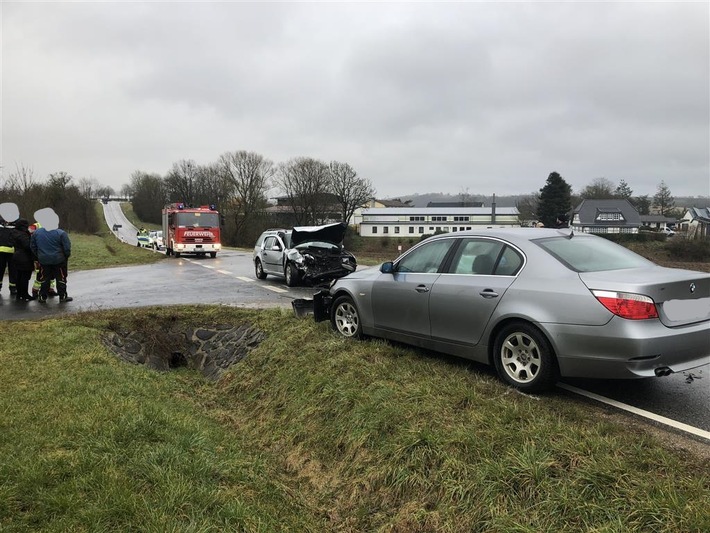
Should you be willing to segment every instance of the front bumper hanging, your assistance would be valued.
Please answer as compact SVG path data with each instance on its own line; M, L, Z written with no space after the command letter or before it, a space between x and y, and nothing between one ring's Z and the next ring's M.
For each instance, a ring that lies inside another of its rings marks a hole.
M314 321L319 322L329 320L330 316L330 309L332 298L327 290L322 290L314 294L313 299L293 299L292 306L297 317L305 317L313 313Z

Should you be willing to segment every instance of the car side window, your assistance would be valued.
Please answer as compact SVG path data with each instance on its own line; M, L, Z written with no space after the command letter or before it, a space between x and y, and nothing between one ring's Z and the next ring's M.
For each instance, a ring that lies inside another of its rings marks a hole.
M502 242L489 239L464 239L457 251L452 261L449 269L449 273L462 274L487 275L492 275L499 255L504 245Z
M523 263L523 259L517 251L507 245L500 259L497 267L495 271L495 275L510 276L516 275Z
M277 244L276 237L274 236L269 236L265 239L264 244L264 249L267 250L271 250L274 245Z
M441 264L455 240L453 239L443 239L424 244L408 254L397 263L395 270L399 272L426 273L437 273Z

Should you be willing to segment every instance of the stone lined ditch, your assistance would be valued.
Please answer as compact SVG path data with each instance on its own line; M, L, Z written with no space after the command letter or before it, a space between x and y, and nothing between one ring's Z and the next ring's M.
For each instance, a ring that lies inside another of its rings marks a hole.
M102 339L105 345L122 360L134 364L141 364L158 371L166 371L179 367L187 367L198 371L211 380L217 380L225 370L241 360L253 349L261 343L266 336L264 332L248 324L237 325L229 324L211 326L193 327L171 324L168 328L157 324L154 330L146 331L109 331Z

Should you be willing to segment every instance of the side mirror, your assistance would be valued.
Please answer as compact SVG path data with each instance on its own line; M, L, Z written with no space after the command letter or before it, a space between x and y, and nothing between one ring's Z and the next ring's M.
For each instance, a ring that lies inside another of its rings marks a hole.
M273 251L281 251L282 249L280 245L276 244L271 247L272 252Z
M380 268L380 272L383 273L390 273L390 274L394 272L393 264L394 263L390 261L382 264Z

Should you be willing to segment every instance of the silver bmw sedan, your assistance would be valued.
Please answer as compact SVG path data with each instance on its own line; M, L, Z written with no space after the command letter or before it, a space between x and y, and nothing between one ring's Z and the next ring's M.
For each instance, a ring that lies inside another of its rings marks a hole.
M494 365L501 379L520 390L541 391L551 387L562 377L625 378L662 376L710 363L710 273L661 267L623 247L598 236L574 233L567 229L516 228L512 229L486 229L443 234L423 241L392 262L355 272L334 282L328 291L315 295L315 319L330 319L335 330L346 337L372 336L389 339Z

